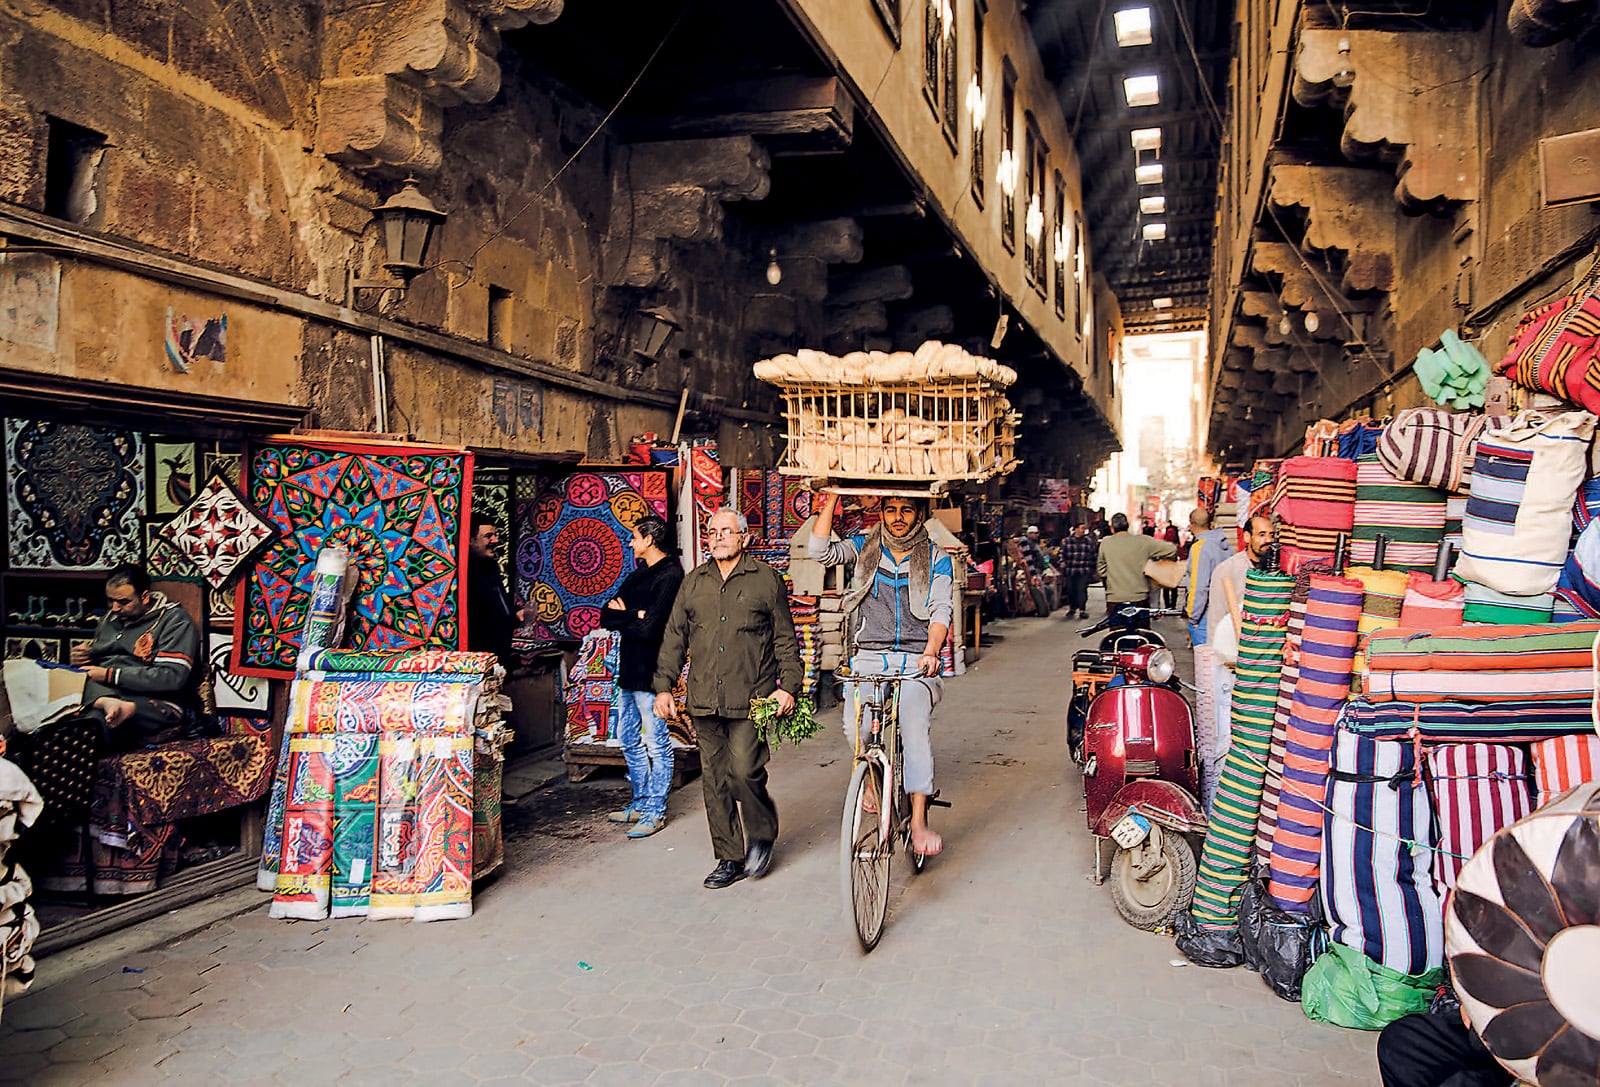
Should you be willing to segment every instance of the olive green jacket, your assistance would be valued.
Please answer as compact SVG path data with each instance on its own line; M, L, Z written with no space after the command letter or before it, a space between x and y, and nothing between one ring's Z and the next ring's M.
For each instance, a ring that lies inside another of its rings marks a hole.
M780 688L798 697L804 676L784 581L776 570L744 554L725 580L713 559L686 574L667 622L652 687L658 693L670 691L688 658L687 706L691 715L747 717L751 698L767 697Z

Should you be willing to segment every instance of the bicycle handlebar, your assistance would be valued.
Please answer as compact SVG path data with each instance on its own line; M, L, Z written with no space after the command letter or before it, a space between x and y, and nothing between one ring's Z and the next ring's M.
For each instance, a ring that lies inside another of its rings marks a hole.
M835 670L836 678L849 682L902 682L921 679L932 678L915 673L903 674L865 674L861 675Z

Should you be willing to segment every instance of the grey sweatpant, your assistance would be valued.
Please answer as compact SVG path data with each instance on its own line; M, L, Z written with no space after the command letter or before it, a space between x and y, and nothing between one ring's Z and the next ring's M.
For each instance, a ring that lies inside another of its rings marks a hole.
M909 680L899 685L899 722L903 752L902 773L907 794L932 795L934 770L930 733L933 710L942 698L943 680L936 677ZM851 672L860 675L914 675L918 658L912 654L873 652L858 652L851 662ZM844 721L845 734L853 750L857 745L857 725L866 716L857 696L859 686L864 699L875 685L846 683Z

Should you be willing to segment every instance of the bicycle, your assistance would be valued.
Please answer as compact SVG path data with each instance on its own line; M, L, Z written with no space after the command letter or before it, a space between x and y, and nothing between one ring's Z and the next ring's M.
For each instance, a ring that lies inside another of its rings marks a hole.
M901 776L902 749L898 725L899 685L921 677L913 675L843 675L857 690L863 719L858 723L855 759L841 822L841 879L846 912L850 916L863 951L870 952L880 940L887 914L891 860L897 844L903 841L915 872L921 872L928 858L912 849L910 801ZM929 806L949 807L934 794L929 799Z

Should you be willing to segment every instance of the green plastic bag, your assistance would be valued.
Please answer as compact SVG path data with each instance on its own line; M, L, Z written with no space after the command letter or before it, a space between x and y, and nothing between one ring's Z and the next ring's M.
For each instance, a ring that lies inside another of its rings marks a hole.
M1310 968L1303 979L1301 998L1304 1011L1309 1019L1355 1029L1377 1030L1408 1014L1427 1012L1443 977L1443 969L1434 969L1420 975L1405 975L1374 962L1358 951L1335 942Z

